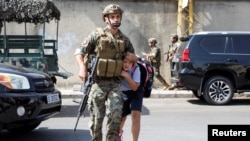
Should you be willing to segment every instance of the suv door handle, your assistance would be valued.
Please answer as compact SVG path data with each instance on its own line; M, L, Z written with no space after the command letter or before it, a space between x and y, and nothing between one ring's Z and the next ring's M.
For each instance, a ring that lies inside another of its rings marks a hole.
M234 59L227 59L227 62L238 62L238 60Z

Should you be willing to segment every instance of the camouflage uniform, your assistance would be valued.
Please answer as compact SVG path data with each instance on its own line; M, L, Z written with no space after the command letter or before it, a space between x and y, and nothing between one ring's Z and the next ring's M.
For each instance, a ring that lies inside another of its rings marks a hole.
M171 65L171 63L173 58L176 52L180 45L178 42L178 35L174 34L172 34L171 37L171 43L173 44L169 45L169 47L168 52L164 53L165 55L167 53L168 56L166 61L169 61Z
M176 64L172 62L172 61L174 57L176 52L180 45L178 42L178 35L172 34L171 36L171 40L172 44L170 46L169 44L169 49L167 53L168 53L168 56L166 61L170 63L171 73L171 78L173 75L173 71L175 71ZM176 84L172 84L170 88L168 89L171 90L172 90L176 88Z
M156 78L163 84L161 85L168 87L169 85L161 75L160 73L161 57L161 52L160 48L159 48L155 46L153 47L151 47L150 55L151 54L155 55L153 56L155 57L151 57L150 60L151 65L153 66Z
M175 42L176 43L174 43L169 46L169 49L168 56L169 54L168 58L173 58L173 57L175 54L179 46L179 44ZM166 60L172 62L172 59L168 60Z
M170 59L166 61L169 61L171 69L174 69L175 67L175 65L172 61L177 50L179 46L179 45L176 41L175 43L171 43L173 44L169 46L168 58L170 58ZM172 74L171 75L172 77Z
M114 78L104 78L100 79L96 78L90 94L88 103L88 107L90 114L90 119L89 126L91 131L92 139L94 141L102 141L102 124L106 113L108 118L107 123L107 130L106 141L118 141L119 129L121 120L121 116L123 104L122 96L120 88L119 89L120 83L120 79ZM90 54L94 54L96 50L97 43L100 38L100 36L97 30L95 30L84 40L79 48L77 48L75 54L83 54L81 55ZM127 37L119 30L117 34L113 36L115 41L115 39L123 37L125 50L123 52L130 52L134 53L134 49L128 37ZM109 30L107 27L103 29L105 34L110 34ZM111 40L110 47L114 46L114 42Z

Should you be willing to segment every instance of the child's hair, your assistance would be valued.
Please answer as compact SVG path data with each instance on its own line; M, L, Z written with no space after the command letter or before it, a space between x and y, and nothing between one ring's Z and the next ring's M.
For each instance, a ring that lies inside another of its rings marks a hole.
M123 60L127 59L129 62L134 63L137 61L137 57L133 54L129 52L125 53L122 57L122 61ZM135 60L135 58L136 58L136 59Z
M130 62L131 62L130 55L129 53L125 53L122 57L122 60L126 60L125 59L129 61Z
M126 53L124 54L123 54L121 59L124 60L126 58L126 54L128 54Z

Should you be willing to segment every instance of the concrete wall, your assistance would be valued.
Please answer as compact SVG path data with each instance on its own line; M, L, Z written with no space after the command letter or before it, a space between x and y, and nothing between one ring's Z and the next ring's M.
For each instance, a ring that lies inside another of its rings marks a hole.
M124 11L121 28L120 28L130 39L138 55L141 55L141 51L150 51L147 42L147 38L154 37L158 39L158 46L162 48L162 52L167 51L169 42L169 35L172 33L176 33L177 9L177 2L115 2L118 4L124 9ZM104 7L112 2L84 1L76 1L54 1L60 9L62 13L62 17L60 23L59 54L60 63L67 71L71 72L75 75L66 80L62 79L58 79L59 83L58 84L59 86L68 87L75 83L80 83L78 76L78 67L76 63L73 55L76 47L78 47L83 39L93 30L97 27L103 27L107 25L102 21L101 13ZM162 73L169 82L169 71L168 73L169 68L164 61L165 57L162 57Z
M250 19L248 18L250 14L250 9L248 8L250 5L250 1L245 0L236 1L238 0L228 2L224 1L220 1L220 2L213 1L211 2L207 0L208 1L196 1L194 4L195 9L194 10L195 14L194 19L195 17L194 27L194 31L204 31L215 30L222 31L231 30L238 31L236 30L242 31L246 31L250 30Z
M61 18L59 28L59 48L58 53L59 57L60 71L69 71L75 75L67 79L62 79L58 77L58 87L72 87L73 84L80 83L78 76L78 67L73 54L74 54L75 48L79 46L81 42L91 31L97 27L103 27L107 25L102 21L101 12L105 6L114 2L112 1L97 1L75 0L52 0L61 11ZM163 52L167 51L170 40L169 34L176 33L177 25L177 12L178 2L173 0L152 1L148 0L146 1L116 1L115 3L120 5L124 10L123 18L122 22L121 29L130 39L133 44L137 54L141 55L140 51L149 51L147 43L147 38L154 37L158 39L158 45ZM249 30L250 20L248 17L250 12L250 2L242 0L241 1L233 0L227 2L223 0L194 0L194 31L223 30ZM162 61L161 72L168 82L170 81L169 64L165 63L166 56L162 56ZM55 37L55 27L52 22L47 28L46 37ZM9 32L16 32L19 28L15 25ZM30 26L34 30L39 29L38 33L41 32L39 28Z

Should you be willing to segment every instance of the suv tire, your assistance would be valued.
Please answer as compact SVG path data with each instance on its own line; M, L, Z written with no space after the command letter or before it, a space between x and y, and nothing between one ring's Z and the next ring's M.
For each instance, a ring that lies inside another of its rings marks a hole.
M213 105L223 105L227 104L231 101L234 94L233 90L233 86L231 82L228 78L221 76L214 76L210 78L205 82L205 84L203 88L203 96L206 102Z

